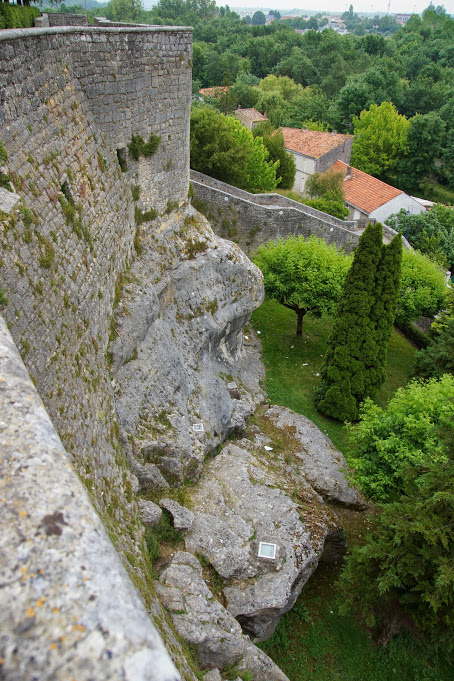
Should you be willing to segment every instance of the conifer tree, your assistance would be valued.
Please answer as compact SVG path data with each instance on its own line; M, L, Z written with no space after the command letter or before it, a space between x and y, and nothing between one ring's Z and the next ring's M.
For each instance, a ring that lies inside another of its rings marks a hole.
M396 237L390 246L384 247L382 241L382 225L368 225L358 244L351 269L348 273L322 368L322 382L316 394L316 403L319 410L326 415L339 420L357 420L359 404L367 397L375 397L385 377L387 349L394 319L400 273L401 249L401 237Z
M367 397L375 398L386 377L386 369L388 348L396 313L397 299L400 285L402 256L402 240L400 235L396 235L390 244L382 246L382 256L376 274L376 283L374 291L375 302L371 311L371 320L375 327L375 360L373 365L369 370L369 387L367 391Z

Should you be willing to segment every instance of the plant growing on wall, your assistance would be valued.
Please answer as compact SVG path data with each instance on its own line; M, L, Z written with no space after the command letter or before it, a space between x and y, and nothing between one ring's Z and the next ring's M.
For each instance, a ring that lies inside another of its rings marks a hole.
M151 134L147 143L140 135L133 135L131 141L128 146L129 154L133 160L139 160L140 156L149 157L155 154L160 144L161 140L159 136L154 134Z

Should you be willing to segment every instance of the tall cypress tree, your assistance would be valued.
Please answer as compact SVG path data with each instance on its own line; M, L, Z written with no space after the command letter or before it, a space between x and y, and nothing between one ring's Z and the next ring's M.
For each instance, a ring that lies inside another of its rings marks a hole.
M359 404L368 396L374 397L384 380L386 366L387 348L394 318L400 272L401 240L398 236L389 247L384 247L382 240L382 225L368 225L360 239L351 268L346 279L343 293L339 304L322 369L322 382L316 394L316 403L319 410L326 415L342 421L358 419Z
M365 394L374 400L386 377L386 371L388 348L396 313L397 299L400 285L402 256L402 239L400 233L394 237L389 245L382 245L382 256L376 273L375 298L375 303L371 311L371 320L375 327L375 341L376 351L374 364L369 371L369 387Z

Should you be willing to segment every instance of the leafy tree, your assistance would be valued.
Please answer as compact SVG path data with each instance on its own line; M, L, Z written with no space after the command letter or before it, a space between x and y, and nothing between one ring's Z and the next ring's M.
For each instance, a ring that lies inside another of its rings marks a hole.
M413 375L418 378L428 379L431 378L441 378L443 374L447 373L454 374L454 318L447 319L445 328L438 333L432 338L427 347L416 353Z
M387 224L405 235L410 244L446 269L454 270L454 214L453 209L442 204L435 204L430 211L425 211L409 217L404 209L387 219Z
M235 118L225 116L219 112L207 107L194 108L191 114L191 132L190 145L191 167L194 169L248 191L270 191L276 187L278 162L267 162L268 152L260 138L254 138L251 132Z
M264 276L265 294L268 299L274 299L297 314L297 335L302 335L303 318L308 312L318 317L325 313L332 314L341 293L344 280L352 259L338 250L335 245L328 246L324 240L313 237L306 239L299 235L260 246L253 260L261 270Z
M431 460L442 460L444 456L444 449L438 441L437 430L451 422L454 415L454 376L446 374L439 380L433 379L423 383L415 381L398 390L385 409L376 405L368 398L361 407L361 418L356 427L351 429L351 436L355 449L355 458L350 462L355 471L355 479L367 496L377 501L386 501L401 493L404 471L409 467L426 463Z
M341 584L348 604L354 604L361 609L370 625L380 624L384 641L396 628L396 602L412 618L417 627L436 647L449 654L453 651L454 631L454 572L452 566L452 557L454 550L454 453L452 424L448 424L440 434L433 427L430 439L437 441L439 448L443 447L446 458L444 462L433 460L429 451L425 463L407 469L403 474L403 493L400 498L379 507L379 513L371 520L373 527L363 547L355 547L347 557L341 577ZM434 385L418 386L418 391L434 392ZM412 413L419 420L419 414L412 408L411 393L407 400ZM390 435L398 432L393 423L387 420ZM454 396L454 386L451 380L450 397L452 406ZM417 440L408 444L412 448L421 448ZM442 392L449 389L440 382L437 388ZM400 446L400 438L394 437L396 446ZM406 437L406 429L401 429L402 436ZM417 400L424 409L424 400Z
M285 148L283 135L280 130L275 130L269 122L265 122L256 127L253 131L253 137L260 137L269 154L269 161L275 162L279 162L278 171L280 178L277 186L284 189L291 189L295 181L296 167L295 161L293 155L288 153Z
M258 10L259 11L256 11L252 17L252 24L255 25L265 25L266 23L266 19L265 15L262 11Z
M393 324L399 280L401 252L401 239L397 236L389 247L382 244L382 226L378 225L369 225L361 237L342 293L321 371L322 381L316 393L316 404L318 409L327 416L343 421L358 419L359 404L367 397L375 397L384 379L387 349Z
M344 182L344 176L342 172L337 172L331 169L330 169L322 173L316 172L308 178L305 187L307 193L311 196L319 196L329 198L335 200L344 200L344 194L343 188Z
M407 142L408 148L406 155L398 162L398 178L399 186L409 190L417 188L420 180L434 169L434 159L439 156L444 128L444 123L438 114L434 111L425 115L416 114L410 121L410 126L408 130Z
M385 177L396 170L401 156L408 151L408 134L410 123L406 118L398 113L394 105L389 102L384 102L378 106L374 104L367 110L361 112L360 116L353 119L355 137L353 143L351 161L354 166L363 171L379 178Z
M405 325L423 316L433 317L443 306L446 293L446 284L444 272L434 263L425 256L417 251L404 250L402 264L402 274L400 290L396 314L396 322Z
M281 17L281 13L277 10L270 10L269 14L272 15L274 15L277 20L279 20Z

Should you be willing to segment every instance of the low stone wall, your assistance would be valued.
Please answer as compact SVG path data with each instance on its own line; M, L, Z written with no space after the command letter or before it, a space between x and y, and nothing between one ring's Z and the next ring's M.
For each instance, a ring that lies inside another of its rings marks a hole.
M2 454L0 462L2 530L0 537L1 572L0 599L2 610L0 621L0 641L1 677L10 681L23 681L42 678L66 681L70 678L105 680L121 679L132 681L177 681L180 677L169 657L146 611L81 484L30 378L4 321L0 315L0 427Z
M59 13L49 12L47 16L48 16L48 24L50 27L65 26L88 26L88 22L86 14L63 13Z
M247 254L252 253L262 243L292 234L305 236L314 235L350 252L357 244L360 236L360 231L352 231L356 226L355 222L345 222L300 203L276 194L252 194L213 179L200 173L191 170L191 178L198 201L207 206L196 204L201 209L206 211L214 229L219 235L236 241Z

